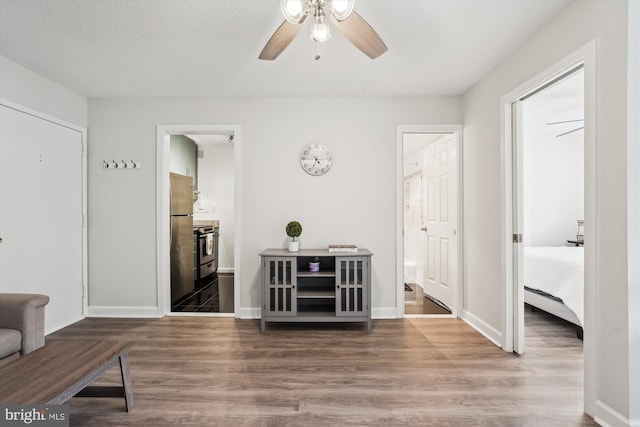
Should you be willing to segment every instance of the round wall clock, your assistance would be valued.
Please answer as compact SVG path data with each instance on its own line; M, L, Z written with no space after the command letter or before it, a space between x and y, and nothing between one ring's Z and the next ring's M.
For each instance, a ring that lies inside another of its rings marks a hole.
M329 171L332 165L332 158L329 150L324 144L309 144L304 147L301 158L301 166L308 174L316 176L322 175Z

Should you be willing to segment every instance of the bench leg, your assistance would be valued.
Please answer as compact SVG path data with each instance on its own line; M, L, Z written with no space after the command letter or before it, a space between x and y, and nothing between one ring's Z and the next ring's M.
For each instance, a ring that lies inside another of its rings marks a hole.
M131 380L129 367L128 362L128 353L124 352L119 356L119 360L121 372L123 386L124 396L126 404L126 408L129 413L133 409L135 405Z

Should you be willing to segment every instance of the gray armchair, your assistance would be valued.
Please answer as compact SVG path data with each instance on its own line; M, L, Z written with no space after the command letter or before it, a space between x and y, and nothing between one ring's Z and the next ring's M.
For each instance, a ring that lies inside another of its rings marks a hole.
M0 293L0 365L20 356L28 353L44 345L44 316L45 306L49 301L49 296L37 294L24 294Z

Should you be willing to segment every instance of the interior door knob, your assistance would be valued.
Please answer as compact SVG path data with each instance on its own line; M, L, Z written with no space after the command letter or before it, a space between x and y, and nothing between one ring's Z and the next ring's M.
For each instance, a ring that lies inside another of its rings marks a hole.
M426 226L422 226L421 229L421 230L426 232L427 231L427 227Z

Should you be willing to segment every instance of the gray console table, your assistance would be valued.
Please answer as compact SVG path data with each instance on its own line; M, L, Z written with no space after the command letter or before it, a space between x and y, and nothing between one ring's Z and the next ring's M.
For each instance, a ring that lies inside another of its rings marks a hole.
M268 249L259 254L262 258L263 280L261 331L265 332L266 322L366 322L368 333L371 333L371 285L370 262L372 254L369 250L360 248L355 252L331 252L327 249L310 249L292 252L282 249ZM319 271L310 271L310 262L320 262Z

